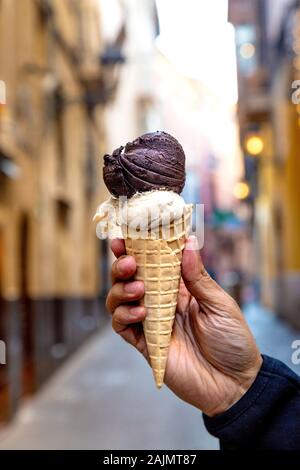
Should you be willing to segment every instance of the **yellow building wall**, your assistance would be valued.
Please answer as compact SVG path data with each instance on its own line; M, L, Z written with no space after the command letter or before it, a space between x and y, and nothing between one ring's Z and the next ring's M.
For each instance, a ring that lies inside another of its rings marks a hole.
M274 257L275 247L275 235L273 219L273 196L275 188L274 182L275 172L273 157L273 149L272 128L269 123L265 123L261 128L261 136L264 142L264 149L262 155L252 158L259 158L258 167L258 196L255 202L256 225L258 244L258 249L256 261L258 271L260 275L261 282L262 302L267 306L273 308L273 290L272 286L276 272L276 265Z
M299 324L299 313L298 308L300 295L298 294L300 287L300 247L299 243L300 231L300 160L299 156L300 142L300 123L295 105L286 100L278 100L276 114L280 113L280 124L272 130L271 124L265 124L262 128L262 136L266 145L263 153L260 157L258 178L259 194L255 203L256 223L259 245L257 264L260 275L262 291L262 300L265 305L279 312ZM282 148L282 154L274 154L278 147L272 148L272 134L274 132L286 132L285 144Z
M101 117L104 112L100 106L94 118L89 115L83 100L85 90L80 78L80 65L75 64L52 34L46 19L42 15L37 2L33 0L0 0L0 80L4 80L7 86L7 104L0 118L0 148L19 168L20 176L15 180L8 180L4 199L0 199L0 227L3 234L1 286L1 295L7 299L14 299L21 295L21 283L22 279L20 251L22 233L20 227L25 216L28 223L28 244L26 248L26 273L28 292L31 297L95 297L100 289L99 267L99 245L92 220L93 213L104 195L104 187L99 183L87 198L86 192L87 176L86 167L88 158L92 158L95 171L100 169L100 157L105 145L105 134ZM72 8L72 2L65 0L52 1L54 8L54 22L66 45L79 54L84 45L85 60L97 70L102 46L95 2L91 0L77 1L77 9ZM65 101L61 113L61 128L58 129L57 120L51 109L51 87L59 83ZM81 36L82 21L91 23L93 33L93 42ZM88 138L92 140L95 151L93 156L88 156ZM63 176L59 170L60 159L64 160L66 170ZM63 156L61 150L62 141L63 141Z
M283 226L284 240L284 268L287 273L298 273L300 276L300 246L299 242L300 236L300 151L300 125L296 110L296 106L291 103L288 105L289 139L289 151L286 158L283 170L281 173L282 179L283 197L284 205L283 214L284 222Z

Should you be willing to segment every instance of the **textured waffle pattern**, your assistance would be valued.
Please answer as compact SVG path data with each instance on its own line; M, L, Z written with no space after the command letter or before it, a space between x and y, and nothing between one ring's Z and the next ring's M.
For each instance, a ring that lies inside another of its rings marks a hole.
M135 279L144 281L145 287L145 295L141 302L146 308L147 315L143 325L150 361L157 387L160 388L163 383L167 359L176 309L179 286L181 274L181 267L182 251L184 247L185 239L189 231L190 223L190 210L185 216L170 227L167 239L151 239L149 233L149 238L136 239L130 237L128 232L125 241L127 254L134 256L137 264L137 270Z

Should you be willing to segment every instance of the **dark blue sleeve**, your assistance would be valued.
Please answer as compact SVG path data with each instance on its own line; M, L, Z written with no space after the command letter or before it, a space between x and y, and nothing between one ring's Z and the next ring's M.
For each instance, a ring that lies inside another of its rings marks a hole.
M212 418L204 415L204 423L209 433L220 439L221 449L228 450L248 449L271 450L300 450L300 378L280 361L263 355L263 363L260 371L255 381L245 395L234 405L228 410L222 414Z

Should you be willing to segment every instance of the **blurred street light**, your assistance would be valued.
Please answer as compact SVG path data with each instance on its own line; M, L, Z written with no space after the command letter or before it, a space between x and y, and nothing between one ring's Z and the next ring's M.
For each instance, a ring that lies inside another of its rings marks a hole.
M254 156L258 156L263 152L264 148L264 143L262 138L258 135L254 134L247 137L245 141L245 148L248 154Z
M239 49L239 52L243 59L250 59L255 55L256 49L253 43L245 43L241 45Z
M248 183L244 182L240 182L236 183L233 189L233 193L236 198L240 200L243 200L247 198L250 194L250 188Z

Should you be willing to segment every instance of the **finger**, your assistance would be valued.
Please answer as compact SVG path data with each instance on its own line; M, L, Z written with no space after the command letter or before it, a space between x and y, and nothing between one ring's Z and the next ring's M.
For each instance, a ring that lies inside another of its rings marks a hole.
M225 292L221 288L209 275L205 269L200 253L198 243L196 237L192 236L187 239L185 248L183 253L182 264L182 276L185 284L189 292L195 297L197 301L206 300L213 301L221 295L225 295Z
M188 311L191 298L191 295L187 288L182 278L180 281L179 290L179 292L177 302L176 312L182 315L184 315Z
M120 282L113 285L108 294L106 301L106 307L109 312L113 313L117 307L123 303L127 303L136 300L140 299L144 294L144 285L142 281L134 281L127 283L122 283Z
M112 325L115 332L119 334L123 331L130 325L141 322L145 319L146 311L144 306L137 306L121 305L117 307L113 315L112 321Z
M122 256L115 261L114 262L112 266L111 275L112 279L112 283L115 283L117 279L118 280L125 280L131 278L134 274L136 270L136 264L135 259L131 256L122 255Z
M135 324L133 325L128 327L118 334L125 340L125 341L136 348L139 352L143 354L143 355L150 364L149 357L147 348L146 341L143 330L142 324Z
M126 251L125 248L125 243L123 239L118 238L111 240L111 249L114 255L118 258L122 255L124 255Z
M115 311L113 316L112 325L114 330L118 334L127 342L133 346L143 354L146 359L148 359L148 355L146 343L145 338L143 331L142 324L138 325L136 324L143 321L146 315L145 307L141 306L128 306L124 305L118 307Z

